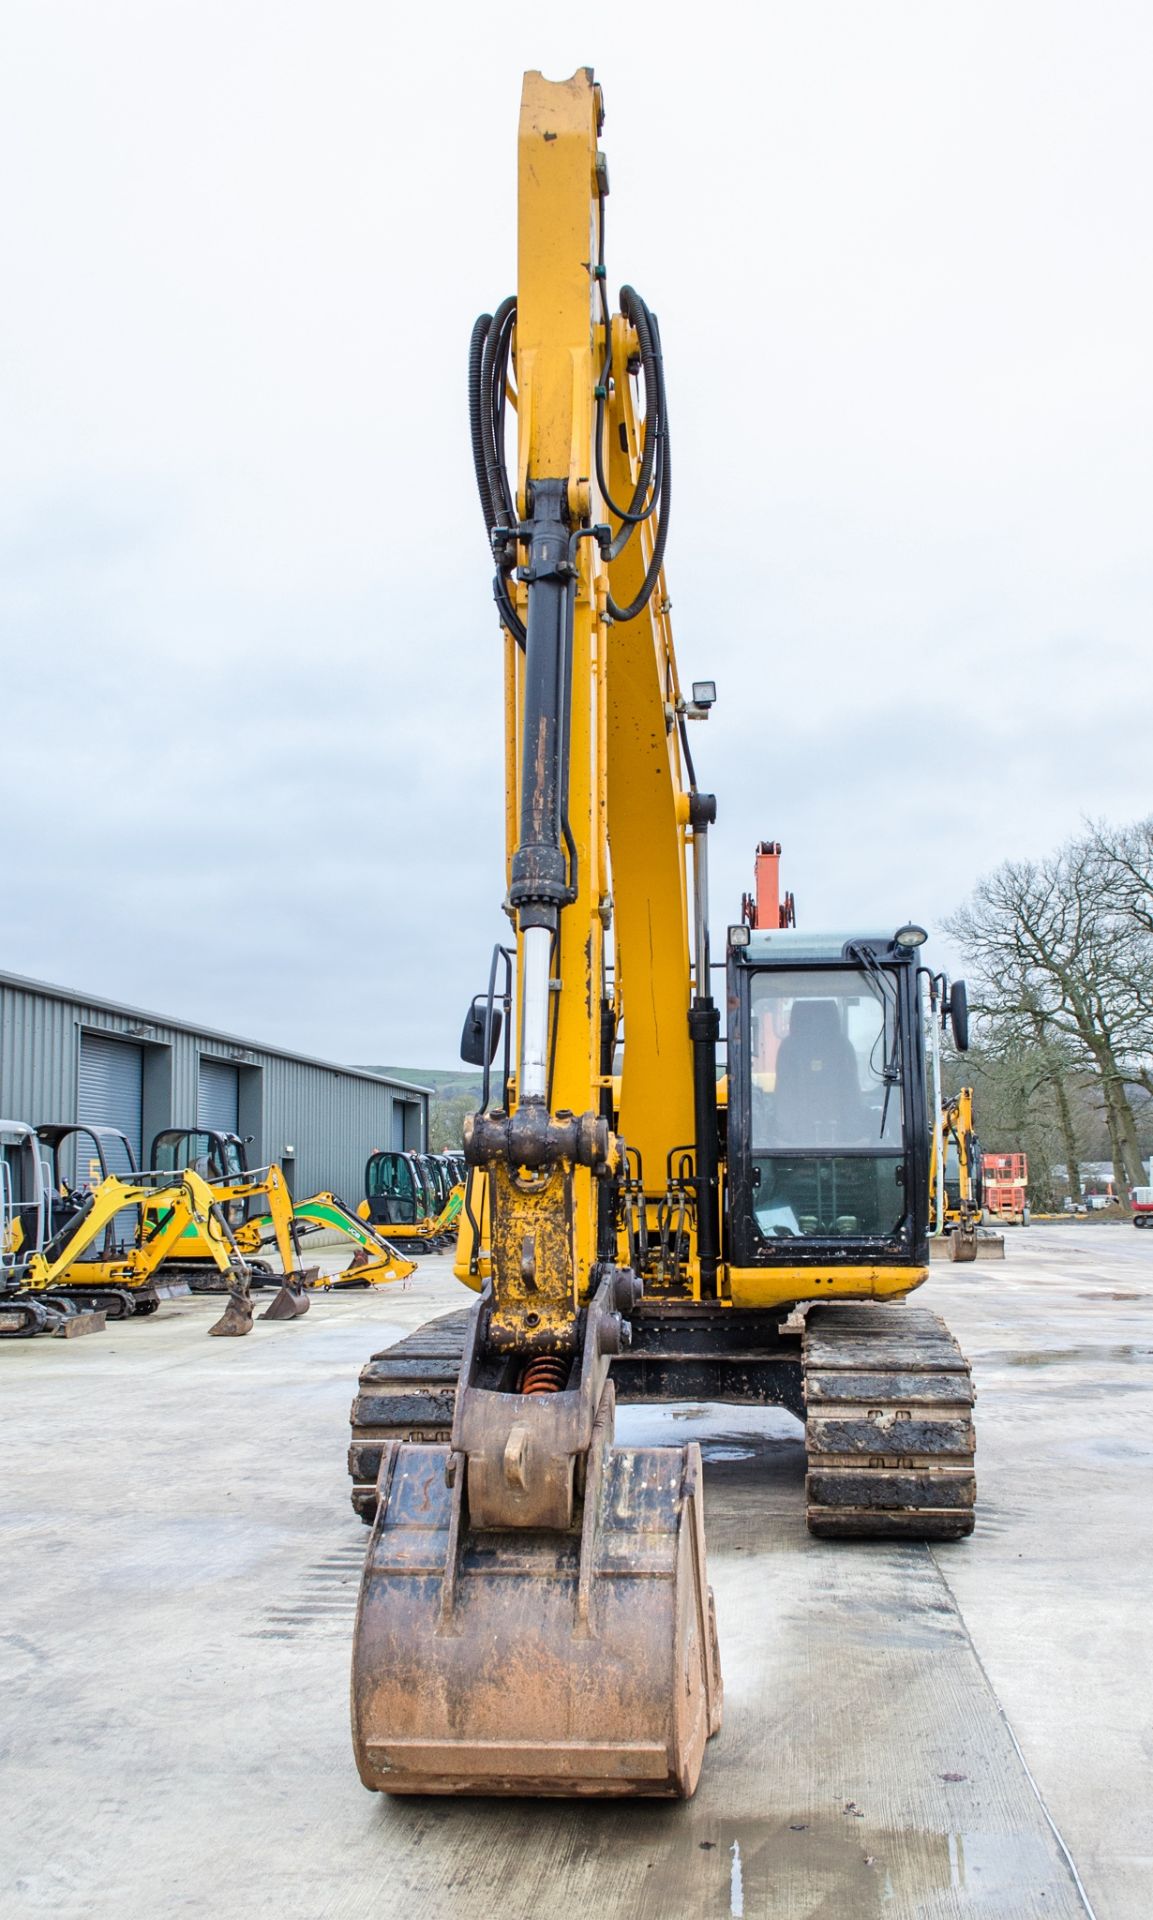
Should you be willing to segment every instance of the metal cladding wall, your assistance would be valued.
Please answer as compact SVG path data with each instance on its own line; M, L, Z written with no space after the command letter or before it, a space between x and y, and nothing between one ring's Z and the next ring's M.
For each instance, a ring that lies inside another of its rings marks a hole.
M290 1183L299 1197L320 1189L332 1190L354 1207L363 1198L365 1165L371 1151L389 1145L394 1087L349 1072L321 1071L305 1063L279 1060L277 1073L265 1076L265 1151L295 1170ZM287 1145L295 1146L295 1161L283 1153Z
M277 1051L225 1035L205 1033L132 1008L85 1000L45 984L0 973L0 1116L36 1124L76 1120L81 1032L102 1033L132 1042L143 1054L143 1156L146 1162L154 1135L166 1126L196 1126L201 1058L218 1060L238 1069L240 1132L254 1136L248 1151L253 1166L282 1158L296 1195L331 1189L354 1204L362 1197L365 1160L374 1149L391 1145L394 1100L415 1103L421 1146L427 1145L427 1092L362 1072Z

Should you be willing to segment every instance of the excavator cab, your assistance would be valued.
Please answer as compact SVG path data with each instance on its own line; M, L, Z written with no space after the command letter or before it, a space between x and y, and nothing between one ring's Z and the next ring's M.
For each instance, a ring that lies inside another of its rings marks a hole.
M446 1204L453 1184L446 1164L442 1156L429 1154L421 1156L421 1161L432 1192L434 1212L437 1217Z
M234 1133L212 1129L186 1129L172 1128L159 1132L152 1142L151 1165L153 1169L178 1173L190 1168L211 1184L244 1180L249 1172L245 1140ZM224 1212L229 1225L235 1233L245 1222L249 1213L249 1201L240 1199L225 1204Z
M418 1157L413 1153L398 1151L379 1151L371 1156L366 1166L365 1189L369 1220L372 1224L413 1229L428 1219L431 1211L427 1177Z
M182 1129L172 1128L158 1133L153 1140L151 1162L153 1169L178 1172L190 1168L210 1182L244 1178L248 1171L246 1142L234 1133L208 1129Z
M126 1135L117 1129L103 1125L76 1123L51 1123L37 1127L37 1138L51 1152L53 1181L58 1193L81 1193L95 1189L105 1179L112 1175L129 1180L138 1170L132 1146Z
M912 1266L927 1259L928 1109L916 952L912 934L825 935L739 927L731 930L728 965L730 994L728 1153L730 1258L740 1267L850 1264Z

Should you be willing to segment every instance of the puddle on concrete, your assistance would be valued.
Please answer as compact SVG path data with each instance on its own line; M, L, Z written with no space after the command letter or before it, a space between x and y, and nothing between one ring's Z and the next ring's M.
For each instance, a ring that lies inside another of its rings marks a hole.
M1069 1912L1070 1887L1065 1870L1046 1839L1036 1834L975 1831L877 1830L851 1812L836 1817L798 1813L792 1821L710 1823L695 1834L695 1846L702 1859L694 1875L682 1856L655 1860L637 1911L644 1915L716 1914L734 1920L775 1913L819 1914L822 1920L889 1920L894 1913L911 1915L938 1911L935 1895L948 1896L948 1911L1020 1920L1023 1913Z
M1065 1348L1036 1348L1014 1351L1001 1351L994 1357L1007 1365L1017 1367L1041 1367L1060 1364L1108 1362L1112 1361L1123 1362L1145 1361L1153 1357L1153 1345L1145 1344L1106 1345L1102 1344Z
M1084 1912L1056 1846L1046 1832L956 1827L942 1830L877 1826L852 1803L777 1813L774 1817L729 1819L703 1810L700 1800L679 1806L584 1804L578 1809L513 1799L469 1814L484 1829L488 1884L475 1883L453 1905L461 1920L477 1920L500 1906L499 1889L510 1865L531 1880L545 1860L562 1894L556 1912L594 1911L606 1920L766 1920L777 1914L828 1920L927 1920L927 1916L983 1916L985 1920L1021 1920L1034 1915L1070 1920ZM415 1849L461 1817L459 1810L414 1800L383 1804L379 1816L392 1844Z
M698 1442L706 1469L706 1487L744 1479L750 1490L780 1478L800 1484L804 1474L804 1430L802 1424L782 1408L704 1403L682 1403L666 1405L617 1405L616 1442L619 1446L683 1446L689 1439Z

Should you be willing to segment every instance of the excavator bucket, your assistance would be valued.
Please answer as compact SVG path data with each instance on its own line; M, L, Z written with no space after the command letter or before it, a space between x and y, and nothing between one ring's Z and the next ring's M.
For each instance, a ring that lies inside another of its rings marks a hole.
M950 1259L955 1263L969 1263L976 1260L978 1251L978 1237L975 1227L958 1225L948 1237Z
M465 1461L448 1447L392 1441L382 1454L377 1515L367 1554L355 1631L352 1679L353 1736L358 1767L365 1786L388 1793L501 1794L686 1797L695 1790L707 1739L720 1725L721 1687L712 1597L706 1583L699 1447L607 1450L589 1461L583 1517L571 1531L486 1531L468 1527Z
M319 1268L311 1268L302 1273L288 1275L268 1306L259 1317L263 1320L274 1320L294 1318L307 1312L311 1304L306 1288L319 1276Z
M220 1319L208 1330L211 1337L237 1337L248 1334L252 1330L253 1316L251 1301L248 1295L237 1287L229 1291L228 1303Z

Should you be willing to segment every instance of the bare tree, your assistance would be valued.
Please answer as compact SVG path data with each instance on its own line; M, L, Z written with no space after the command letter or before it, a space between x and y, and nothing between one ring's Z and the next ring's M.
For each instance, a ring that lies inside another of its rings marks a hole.
M1143 1180L1140 1144L1128 1087L1147 1083L1153 1037L1153 939L1138 914L1123 912L1103 882L1102 852L1092 839L1070 843L1044 862L1008 862L977 886L972 899L944 924L970 957L976 976L976 1004L1004 1045L1027 1043L1057 1059L1092 1069L1103 1103L1119 1197L1127 1209L1129 1187ZM1070 1130L1065 1158L1076 1161Z
M1115 827L1103 822L1091 823L1087 848L1095 864L1095 879L1111 912L1130 921L1148 936L1153 937L1153 814L1128 826Z
M1153 814L1132 824L1118 827L1102 822L1092 823L1087 844L1094 869L1094 878L1109 913L1135 943L1148 949L1153 943ZM1153 996L1147 968L1137 968L1133 980L1134 997L1143 1019L1144 1031L1131 1063L1132 1083L1141 1086L1146 1094L1153 1095Z

